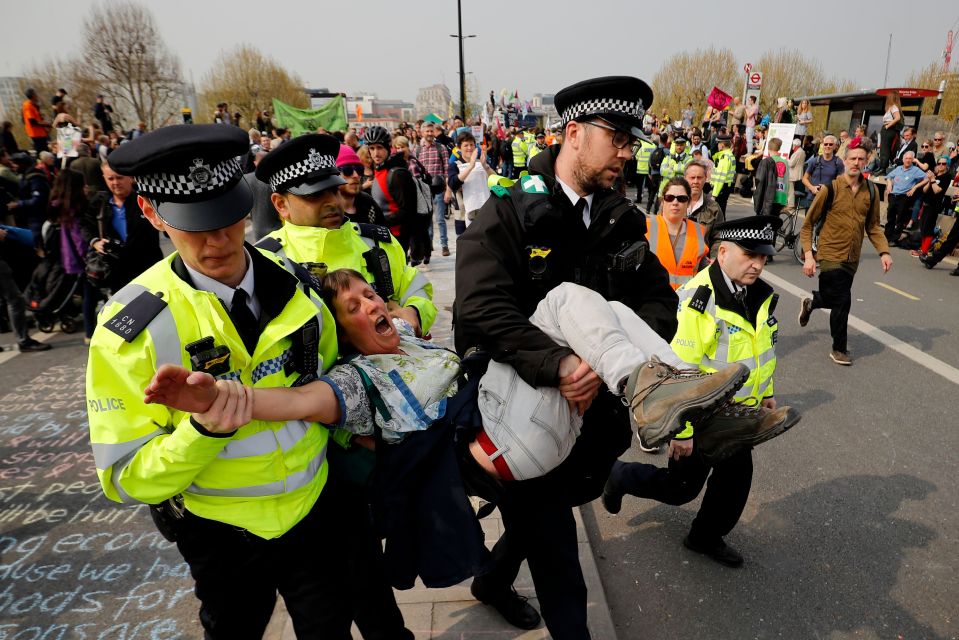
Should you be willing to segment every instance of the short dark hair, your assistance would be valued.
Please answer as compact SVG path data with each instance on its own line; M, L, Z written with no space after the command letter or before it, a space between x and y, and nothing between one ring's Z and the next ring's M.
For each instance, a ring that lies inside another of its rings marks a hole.
M683 188L687 196L691 196L691 187L687 180L683 177L677 176L668 180L663 189L663 193L664 195L669 188L673 186L679 186Z
M464 142L468 141L476 144L476 139L470 131L463 131L457 136L456 141L457 145L460 145Z

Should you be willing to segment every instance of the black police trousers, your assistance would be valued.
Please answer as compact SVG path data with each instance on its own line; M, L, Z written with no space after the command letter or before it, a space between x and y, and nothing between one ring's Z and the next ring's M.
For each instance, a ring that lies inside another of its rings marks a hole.
M298 639L351 640L351 590L345 580L349 573L353 533L363 525L355 520L356 509L347 509L343 496L328 482L313 508L298 524L278 538L267 540L230 525L202 518L190 513L177 525L177 546L190 567L195 583L195 593L201 604L200 619L207 640L260 640L270 620L279 594L283 597Z
M692 454L678 460L670 459L666 469L650 464L616 462L611 473L611 480L621 491L637 497L655 500L670 505L683 505L695 499L706 485L706 491L699 510L690 528L690 537L705 545L722 538L732 531L741 516L750 492L753 468L750 448L740 451L714 465L707 463L694 446Z
M585 640L590 637L587 627L587 590L579 561L576 528L572 508L599 497L613 463L630 445L631 433L625 409L617 397L602 391L585 415L581 434L567 459L547 475L529 480L504 483L504 494L499 504L504 530L491 552L491 568L479 578L484 592L509 589L515 580L523 560L527 560L544 622L553 640Z

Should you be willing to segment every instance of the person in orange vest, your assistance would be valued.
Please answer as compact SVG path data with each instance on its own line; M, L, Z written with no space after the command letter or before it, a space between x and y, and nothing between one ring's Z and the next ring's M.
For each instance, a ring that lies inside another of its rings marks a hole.
M51 125L42 118L39 108L39 101L36 90L32 88L26 88L25 93L26 100L23 102L22 111L25 133L30 138L37 153L48 150L48 135Z
M708 264L709 249L705 239L705 226L685 217L691 196L691 187L684 177L674 177L667 182L663 190L662 207L658 215L648 217L646 237L651 250L657 257L669 274L670 285L676 290L693 278L700 269Z

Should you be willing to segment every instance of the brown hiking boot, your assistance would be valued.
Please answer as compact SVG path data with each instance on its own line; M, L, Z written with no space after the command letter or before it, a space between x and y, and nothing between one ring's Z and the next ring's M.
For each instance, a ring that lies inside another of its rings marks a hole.
M800 421L801 415L795 408L783 406L771 411L760 406L752 398L749 401L736 401L726 403L710 414L702 418L695 426L695 443L700 452L707 461L714 464L745 448L758 445L782 434Z
M723 405L745 382L749 374L748 368L740 364L731 365L713 374L705 373L695 368L679 369L655 358L637 367L629 377L624 392L624 404L628 402L631 419L637 429L642 443L649 448L658 445L683 430L686 420L694 420L701 415Z

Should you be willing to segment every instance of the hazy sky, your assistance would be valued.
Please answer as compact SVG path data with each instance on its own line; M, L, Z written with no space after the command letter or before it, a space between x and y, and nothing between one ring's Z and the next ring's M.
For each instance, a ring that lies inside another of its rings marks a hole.
M538 92L551 93L581 79L606 74L630 74L650 81L664 59L680 50L712 45L732 48L741 65L770 49L799 47L822 62L827 73L849 78L864 89L882 86L889 33L893 38L888 86L901 85L911 71L940 59L950 27L959 31L959 0L852 2L848 0L720 1L681 0L674 2L592 0L574 3L567 0L463 0L463 33L478 35L465 41L466 70L475 74L484 96L491 89L518 89L522 98ZM375 92L382 98L415 99L417 88L444 81L457 99L458 52L456 39L457 15L455 0L362 0L347 2L276 0L245 1L163 0L149 3L167 45L179 56L185 75L199 85L220 51L249 42L299 75L307 85L350 93ZM5 25L0 60L0 76L17 75L33 58L74 53L80 49L83 18L95 4L92 0L0 0ZM15 23L45 26L46 43L39 40L36 26L17 28Z

